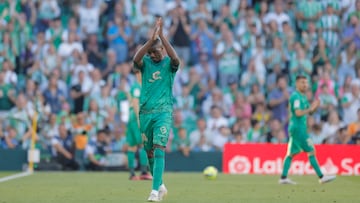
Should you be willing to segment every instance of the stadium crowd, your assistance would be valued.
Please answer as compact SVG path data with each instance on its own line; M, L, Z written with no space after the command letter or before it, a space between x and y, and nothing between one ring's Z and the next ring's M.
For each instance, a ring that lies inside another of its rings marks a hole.
M163 17L167 33L182 61L174 82L174 121L167 151L181 151L186 156L192 151L221 151L226 142L243 143L252 142L287 143L288 99L294 88L294 78L299 74L305 75L311 83L307 95L310 100L317 98L321 100L320 110L308 119L309 131L315 143L356 144L360 139L360 0L151 0L0 0L0 119L0 148L29 148L33 126L33 119L37 121L36 147L48 151L55 156L60 153L65 159L72 160L74 155L71 147L74 143L75 150L83 150L95 167L102 164L98 157L112 151L126 151L125 131L129 107L129 91L138 81L132 70L132 58L136 49L146 41L158 15Z

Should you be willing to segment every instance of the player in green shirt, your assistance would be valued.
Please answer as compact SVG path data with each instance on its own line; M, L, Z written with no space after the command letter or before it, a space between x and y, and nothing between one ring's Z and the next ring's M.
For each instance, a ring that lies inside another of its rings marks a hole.
M287 153L284 162L283 167L283 171L281 177L279 181L280 184L297 184L287 177L290 167L292 159L295 155L303 151L308 154L309 160L316 173L319 178L319 183L324 183L329 182L335 179L335 176L324 176L321 170L317 160L315 156L315 149L313 144L307 132L307 115L314 113L318 107L321 101L316 100L310 105L307 98L305 94L308 89L308 82L306 76L302 75L298 75L296 78L296 91L290 96L289 103L290 112L289 131L289 140Z
M150 170L153 176L152 189L148 201L156 202L161 201L164 195L168 192L162 180L165 162L165 148L167 144L172 121L173 96L172 93L174 77L179 67L180 61L175 51L163 34L163 23L161 17L157 21L152 37L138 50L133 59L135 68L141 72L142 78L142 85L140 99L140 108L139 113L141 134L145 137L144 145L149 161ZM163 55L163 48L169 56Z
M148 161L146 153L143 147L143 142L140 131L138 114L139 112L139 99L141 91L141 87L139 83L136 82L131 86L130 91L129 99L130 103L129 116L126 133L126 139L128 146L127 152L128 162L128 166L130 173L130 180L152 180L152 177L148 174L147 170L148 166ZM139 156L139 161L141 172L140 178L135 175L135 154L138 149Z

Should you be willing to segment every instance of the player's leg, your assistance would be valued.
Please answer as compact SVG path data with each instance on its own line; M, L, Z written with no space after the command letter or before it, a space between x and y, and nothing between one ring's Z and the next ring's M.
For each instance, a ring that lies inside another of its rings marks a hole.
M306 138L308 139L304 139L302 143L302 147L305 152L307 152L309 161L316 173L319 178L319 182L322 183L326 183L331 181L335 179L337 177L335 176L324 176L318 163L318 161L315 155L315 148L310 138Z
M152 180L152 176L148 174L148 167L149 163L148 161L147 154L143 146L139 146L141 147L138 147L139 157L139 161L140 165L141 173L140 179L147 180Z
M140 179L135 175L135 153L137 149L136 144L136 137L135 139L134 134L132 131L132 124L130 121L127 126L126 133L126 141L128 146L127 150L128 166L130 174L130 180L136 180Z
M138 178L135 174L135 158L136 146L129 146L127 151L128 165L129 170L130 174L130 175L129 179L132 180L139 180L139 176Z
M152 192L153 194L157 194L160 200L168 192L163 184L163 179L162 179L164 171L165 165L165 149L168 141L170 129L171 127L172 117L171 113L162 113L160 114L156 114L154 117L153 133L154 155L153 179Z
M280 184L297 184L286 176L288 176L288 172L291 166L291 164L293 157L301 151L301 150L297 144L294 140L292 136L291 135L288 144L287 152L283 163L283 168L280 180L279 181Z
M137 122L135 113L132 111L131 119L129 120L128 129L128 130L132 137L133 143L133 144L137 146L136 149L138 150L139 156L139 162L141 173L140 179L149 180L153 179L152 178L148 173L148 161L146 151L144 150L143 143L143 139Z
M154 155L153 146L153 127L151 121L151 114L141 114L139 115L140 123L140 127L141 135L143 143L143 147L146 153L148 162L149 168L151 175L153 175Z

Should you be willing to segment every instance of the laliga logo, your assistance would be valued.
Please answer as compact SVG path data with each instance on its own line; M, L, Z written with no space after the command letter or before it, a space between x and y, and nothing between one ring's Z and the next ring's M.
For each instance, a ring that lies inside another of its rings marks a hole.
M240 155L233 157L229 162L229 170L230 174L249 174L249 173L251 169L251 163L248 158L244 156L238 156Z

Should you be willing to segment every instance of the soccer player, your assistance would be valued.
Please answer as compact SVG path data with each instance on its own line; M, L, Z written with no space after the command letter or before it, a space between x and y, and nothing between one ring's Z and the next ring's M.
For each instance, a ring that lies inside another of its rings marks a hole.
M290 110L289 135L290 139L289 140L287 153L284 161L282 174L279 183L282 184L297 184L287 177L288 173L291 163L293 157L302 151L305 151L308 155L309 160L316 173L319 178L319 183L324 183L329 182L335 179L335 176L324 176L321 170L317 160L315 156L315 149L311 140L307 132L307 115L314 113L318 107L321 101L316 100L310 105L307 98L305 94L308 89L308 82L306 77L302 75L298 75L296 78L296 91L290 96L289 103Z
M168 139L172 121L172 116L173 98L172 91L174 78L180 63L179 59L174 49L165 37L163 33L163 23L161 17L157 21L152 37L137 51L133 59L135 68L141 72L142 78L142 85L140 99L140 108L139 115L141 132L145 138L144 145L149 161L150 171L153 176L152 189L148 201L156 202L161 201L164 195L168 192L162 180L165 162L165 149ZM163 55L164 48L168 56Z
M148 174L147 170L148 166L148 161L146 153L143 147L143 142L140 131L139 126L139 121L138 117L139 109L139 102L138 100L140 96L141 88L140 84L135 82L130 89L130 105L129 118L127 126L126 135L126 139L128 146L127 153L128 161L128 165L130 173L130 180L152 180L152 177ZM138 149L141 174L139 178L135 174L135 154Z

